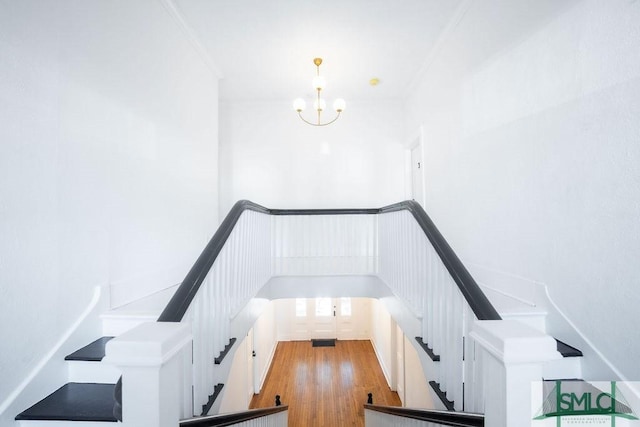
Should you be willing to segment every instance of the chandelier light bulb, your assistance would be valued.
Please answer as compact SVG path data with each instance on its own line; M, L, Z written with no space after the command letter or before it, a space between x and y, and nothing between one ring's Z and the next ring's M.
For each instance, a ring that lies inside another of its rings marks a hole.
M319 90L317 91L323 90L326 84L324 77L320 76L315 76L313 80L313 86L314 90Z
M299 112L303 111L306 107L306 102L301 98L296 98L293 103L293 107L295 111Z
M324 111L326 108L326 102L324 99L320 98L321 99L316 99L314 102L314 109L317 111Z
M338 98L334 101L333 106L334 110L339 113L340 113L345 110L346 105L345 100L341 98Z

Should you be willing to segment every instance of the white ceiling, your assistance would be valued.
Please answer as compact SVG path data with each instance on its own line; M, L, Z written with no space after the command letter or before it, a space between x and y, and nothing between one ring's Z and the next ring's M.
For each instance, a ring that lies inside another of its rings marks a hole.
M327 81L325 94L328 101L343 96L348 103L350 99L395 98L403 95L419 71L462 0L326 0L322 1L300 0L174 0L176 7L223 74L220 84L221 99L293 99L300 96L312 96L311 80L315 74L314 57L321 56L324 60L321 70ZM377 87L369 86L369 80L373 77L381 79Z

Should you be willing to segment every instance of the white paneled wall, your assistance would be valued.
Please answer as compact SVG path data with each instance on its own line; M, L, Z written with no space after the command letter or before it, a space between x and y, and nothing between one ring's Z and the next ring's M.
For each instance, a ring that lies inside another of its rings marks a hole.
M377 270L377 215L289 215L289 216L272 216L273 275L306 275L375 274Z

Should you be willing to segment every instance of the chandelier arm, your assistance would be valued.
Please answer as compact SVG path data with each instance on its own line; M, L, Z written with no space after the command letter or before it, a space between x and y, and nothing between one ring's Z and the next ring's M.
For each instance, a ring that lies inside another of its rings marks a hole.
M334 119L326 123L314 123L307 120L302 116L301 112L298 112L299 118L306 123L313 126L318 127L326 126L331 124L335 122L340 116L341 112L338 112L338 113Z
M338 112L335 118L329 122L319 125L322 126L326 126L331 124L335 122L340 116L341 112Z

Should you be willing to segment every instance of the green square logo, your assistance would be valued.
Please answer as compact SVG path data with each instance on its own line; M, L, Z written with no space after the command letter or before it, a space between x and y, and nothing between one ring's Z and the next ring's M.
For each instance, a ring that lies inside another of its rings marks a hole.
M632 426L640 426L637 415L632 406L626 398L625 394L633 394L634 402L638 400L632 388L627 387L627 383L614 381L604 382L590 382L578 380L558 380L554 381L543 381L542 386L542 403L534 414L532 426L553 426L559 427L568 426L574 427L589 426L615 427ZM534 389L534 393L539 393L540 387Z

